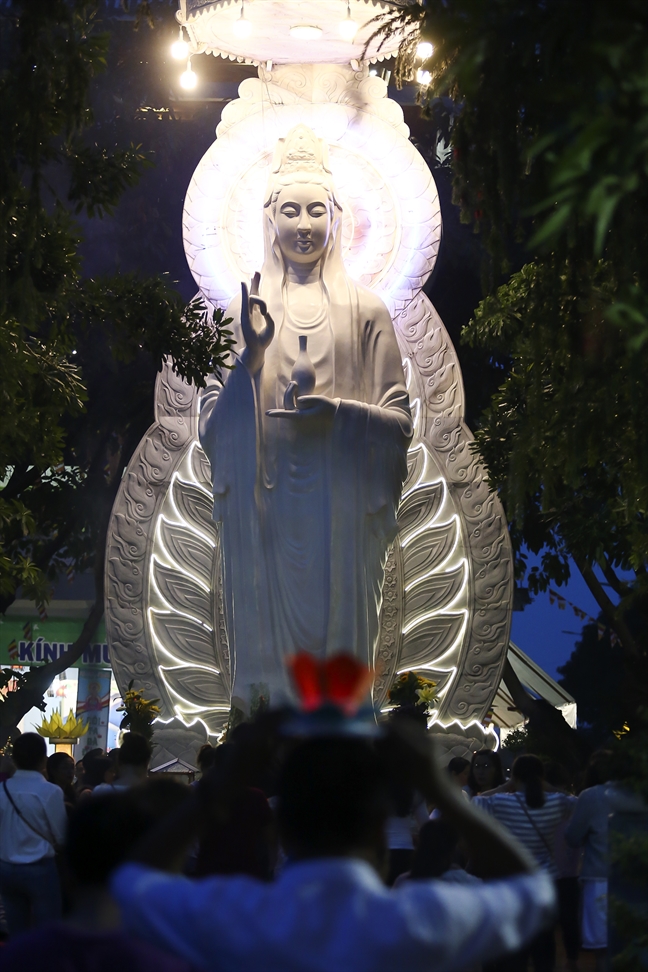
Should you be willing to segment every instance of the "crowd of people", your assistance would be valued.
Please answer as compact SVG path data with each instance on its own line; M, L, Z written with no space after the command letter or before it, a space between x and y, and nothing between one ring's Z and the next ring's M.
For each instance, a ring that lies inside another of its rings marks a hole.
M467 759L455 756L442 771L431 752L429 734L413 724L395 722L378 734L290 734L280 713L238 726L224 744L203 747L196 756L202 778L188 787L160 774L150 776L151 743L136 733L126 733L118 750L89 752L78 764L60 752L47 758L44 739L29 732L16 738L0 795L0 969L16 972L46 964L49 972L101 972L119 962L124 972L192 970L295 970L511 972L550 972L555 968L557 928L571 969L577 970L581 947L592 951L603 969L606 949L607 793L604 755L593 758L578 798L562 786L559 772L532 754L517 757L507 780L497 753L484 750Z

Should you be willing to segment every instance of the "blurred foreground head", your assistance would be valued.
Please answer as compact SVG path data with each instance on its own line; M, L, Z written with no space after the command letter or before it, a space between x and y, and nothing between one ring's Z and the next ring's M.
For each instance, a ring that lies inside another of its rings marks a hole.
M124 734L121 744L119 748L118 761L120 766L129 766L139 768L147 768L152 755L152 748L150 742L142 735L136 732L131 731Z
M47 747L44 738L36 733L28 732L20 735L13 744L12 757L17 769L31 771L41 771L45 768L47 756Z
M278 820L283 843L291 857L346 856L352 854L379 854L383 847L383 826L389 811L389 803L383 767L371 743L366 740L346 737L320 737L303 741L287 756L279 782Z
M65 849L65 857L69 871L76 884L82 886L105 886L112 871L127 859L137 844L153 826L190 796L188 788L174 781L162 779L151 781L136 789L93 797L81 802L71 817Z

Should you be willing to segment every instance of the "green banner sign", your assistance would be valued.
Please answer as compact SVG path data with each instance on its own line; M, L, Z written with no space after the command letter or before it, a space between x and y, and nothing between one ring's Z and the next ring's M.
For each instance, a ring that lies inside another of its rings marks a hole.
M27 666L40 664L58 659L64 652L68 650L80 635L84 622L84 618L56 618L41 620L35 620L26 616L0 617L0 666L18 665ZM82 658L69 667L80 668L89 665L110 667L110 662L106 640L105 627L103 620L98 627L91 645L87 648Z

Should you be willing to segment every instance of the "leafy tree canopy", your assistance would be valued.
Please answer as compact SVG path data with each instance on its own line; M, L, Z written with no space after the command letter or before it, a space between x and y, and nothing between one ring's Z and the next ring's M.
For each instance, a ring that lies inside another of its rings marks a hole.
M53 663L31 671L0 706L1 737L39 700L53 676L75 661L91 638L103 611L103 563L108 519L124 468L152 418L153 387L157 371L168 356L178 374L198 385L225 361L231 342L221 311L214 312L195 300L187 308L165 273L147 277L130 272L101 277L84 276L81 254L82 231L87 221L112 215L121 198L153 164L148 150L119 136L125 133L113 119L121 99L112 91L113 118L108 113L106 91L99 83L100 75L119 58L118 36L100 3L83 0L21 0L0 3L0 274L0 608L4 612L21 590L23 597L46 603L53 581L62 570L95 568L96 602L73 649ZM153 3L138 5L153 24ZM149 29L144 18L137 36L141 45ZM121 25L133 34L133 22Z
M559 683L576 699L579 722L583 724L593 746L598 747L608 744L614 733L622 730L628 716L627 696L623 691L624 677L623 652L619 643L611 637L609 630L600 633L597 625L588 624L583 627L581 637L567 662L557 670L561 676Z
M491 485L502 495L517 550L542 551L541 567L530 575L530 587L536 591L568 580L570 556L576 561L607 619L621 638L627 662L644 675L648 616L646 505L648 497L646 374L648 362L648 243L648 13L640 0L507 0L422 0L376 18L376 30L388 34L405 25L409 32L398 53L397 76L401 81L412 77L418 40L431 40L435 50L424 66L432 80L422 95L424 106L449 93L455 105L452 131L454 198L465 222L472 223L485 244L484 284L487 294L464 335L472 345L482 347L503 379L477 429L477 442L489 465ZM639 610L644 624L628 626L626 614Z

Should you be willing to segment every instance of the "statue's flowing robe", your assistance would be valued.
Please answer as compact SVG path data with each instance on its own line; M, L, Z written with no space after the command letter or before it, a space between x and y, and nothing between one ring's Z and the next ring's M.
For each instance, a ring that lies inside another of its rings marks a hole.
M233 703L247 710L255 685L277 702L287 697L285 657L303 649L321 657L344 651L371 665L376 641L386 552L396 533L396 516L412 425L401 360L389 312L377 296L345 279L322 319L312 325L294 324L285 306L268 306L279 325L260 372L254 379L239 360L222 385L210 383L202 399L199 436L212 468L215 521L220 524L223 561L224 602L233 673ZM334 418L269 418L266 410L284 407L284 394L298 351L298 334L308 335L308 353L316 369L315 393L336 400ZM240 297L232 303L227 315L240 321Z

